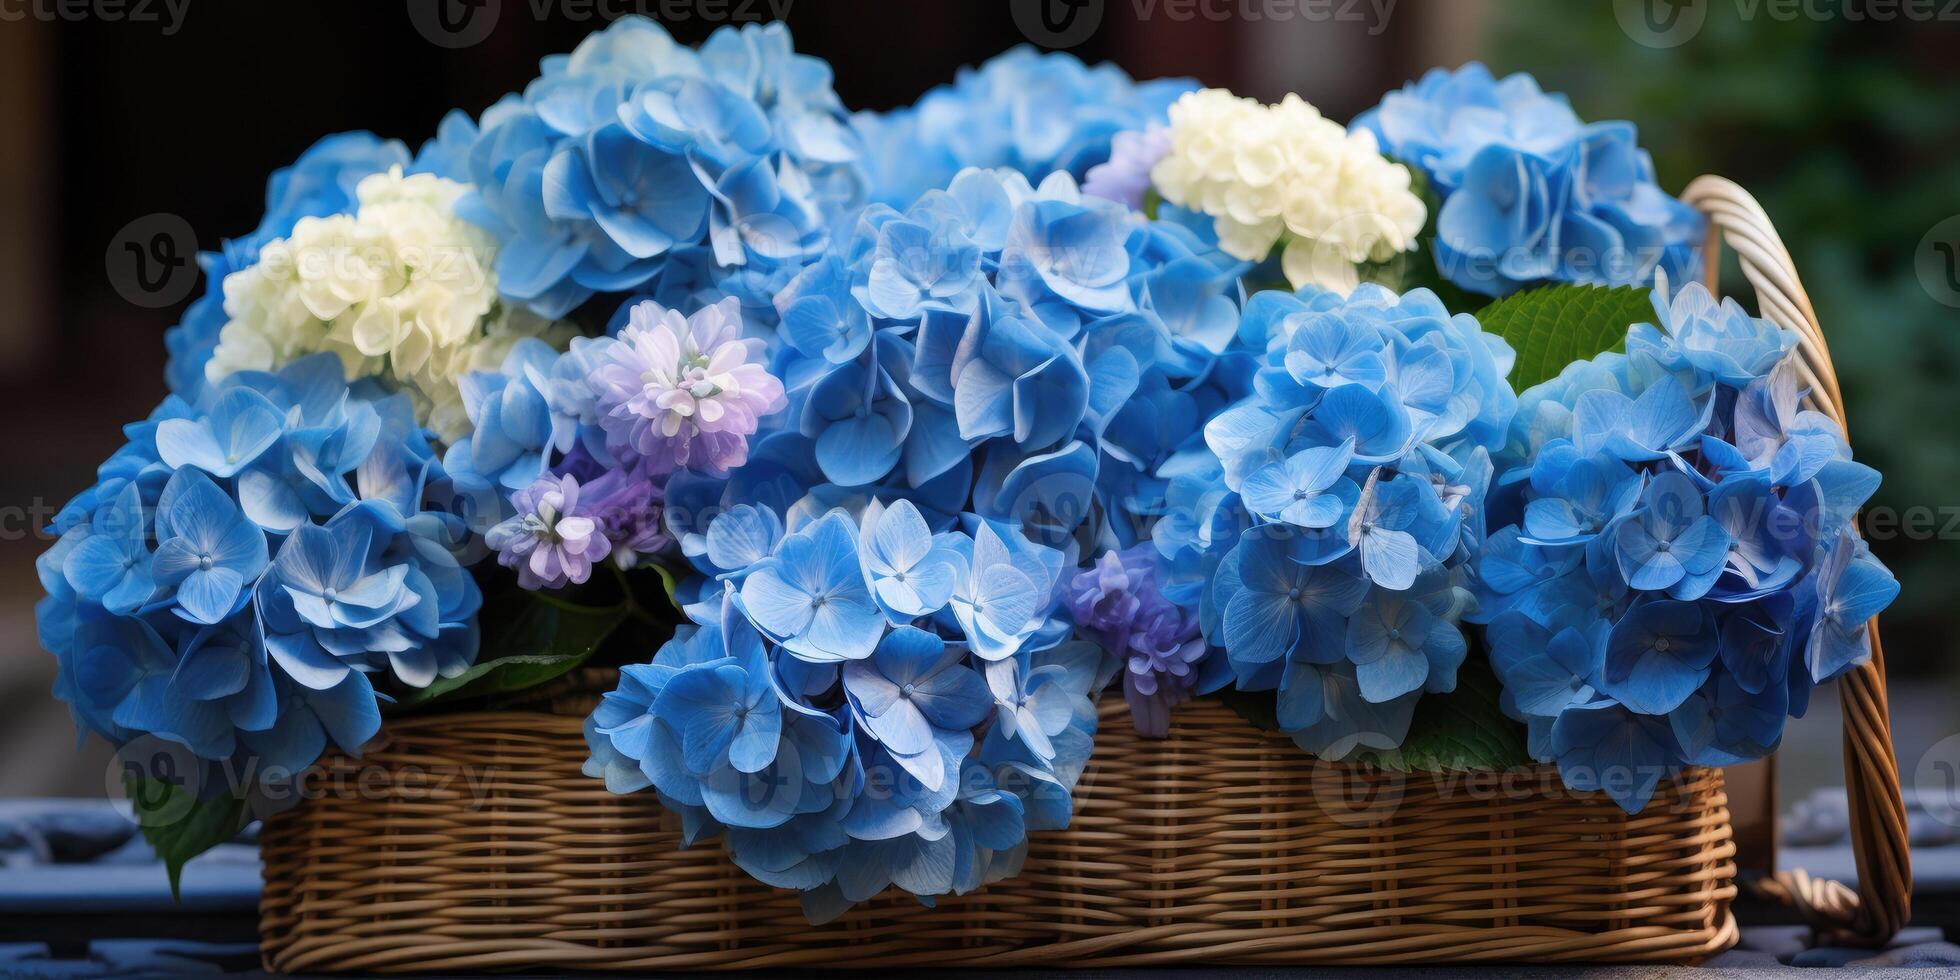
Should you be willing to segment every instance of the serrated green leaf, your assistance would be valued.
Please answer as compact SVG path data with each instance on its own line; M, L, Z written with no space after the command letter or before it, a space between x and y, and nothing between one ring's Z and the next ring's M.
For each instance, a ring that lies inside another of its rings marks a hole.
M1522 291L1483 307L1476 315L1484 331L1503 337L1518 355L1509 380L1518 392L1556 377L1570 363L1590 359L1604 352L1622 350L1628 328L1634 323L1652 322L1654 315L1648 290L1627 286L1601 286L1561 284Z
M1455 689L1448 693L1425 695L1418 704L1409 732L1398 751L1368 755L1364 760L1385 768L1400 771L1434 772L1503 770L1530 764L1523 726L1504 714L1499 706L1500 684L1487 666L1477 660L1460 666Z
M181 900L181 875L183 867L196 856L234 838L245 825L245 808L242 801L228 792L203 799L193 799L185 789L171 782L129 771L126 777L126 795L131 804L135 820L145 839L165 866L174 900Z
M485 605L482 616L483 645L477 662L465 672L453 678L439 678L427 687L404 695L397 704L402 708L419 708L434 703L502 694L532 688L552 680L584 664L605 640L633 613L629 602L607 607L582 606L537 593L521 592Z

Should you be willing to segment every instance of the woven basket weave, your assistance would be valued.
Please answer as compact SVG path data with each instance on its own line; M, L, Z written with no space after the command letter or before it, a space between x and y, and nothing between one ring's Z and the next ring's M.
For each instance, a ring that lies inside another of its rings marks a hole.
M713 843L682 851L676 824L648 794L617 798L579 770L585 751L578 718L531 713L481 713L400 721L364 760L332 759L322 780L349 792L296 808L266 824L262 842L268 870L262 913L268 967L287 972L573 967L616 970L951 964L975 966L1603 959L1684 961L1724 948L1732 940L1733 850L1720 771L1694 770L1633 817L1599 795L1570 796L1549 769L1514 775L1510 784L1400 777L1310 761L1289 740L1256 730L1219 703L1181 708L1169 741L1136 737L1121 699L1111 698L1069 830L1037 836L1022 874L931 910L891 893L823 928L808 925L794 894L755 883ZM375 794L380 776L389 772L391 792Z
M1181 707L1167 741L1138 738L1119 699L1110 699L1068 830L1036 835L1022 874L928 910L906 896L885 895L820 928L806 923L794 894L755 883L713 843L682 851L675 823L648 794L616 797L579 771L586 753L577 698L547 710L394 719L359 761L329 757L312 778L321 796L266 821L262 948L268 970L389 972L506 969L681 970L797 967L1393 963L1501 961L1694 961L1733 943L1734 850L1721 772L1696 768L1664 786L1643 813L1629 816L1601 795L1568 793L1549 768L1495 776L1401 776L1311 760L1284 738L1257 730L1215 702ZM1844 679L1847 767L1862 893L1796 874L1764 884L1841 940L1882 941L1907 919L1904 821L1885 710L1882 657L1873 662ZM1788 256L1753 200L1729 182L1703 177L1686 194L1739 252L1765 315L1798 332L1816 407L1841 418L1834 376Z

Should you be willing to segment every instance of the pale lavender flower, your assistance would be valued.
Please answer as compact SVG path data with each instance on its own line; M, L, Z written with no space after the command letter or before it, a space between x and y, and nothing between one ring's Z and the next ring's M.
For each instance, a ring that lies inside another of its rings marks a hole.
M510 498L518 514L494 527L486 535L486 544L498 552L499 563L517 570L521 587L528 589L556 588L589 580L593 563L604 559L613 548L589 510L581 507L581 487L576 477L545 475Z
M1121 203L1134 211L1142 211L1146 193L1151 185L1151 170L1171 149L1171 137L1168 127L1154 124L1145 130L1121 132L1113 136L1111 156L1108 160L1089 169L1081 187L1081 193Z
M649 300L632 308L628 322L592 377L608 448L616 455L630 455L645 460L650 474L661 475L683 466L720 477L746 461L748 437L756 432L761 418L786 407L783 384L762 366L763 342L744 338L739 302L731 297L686 317Z

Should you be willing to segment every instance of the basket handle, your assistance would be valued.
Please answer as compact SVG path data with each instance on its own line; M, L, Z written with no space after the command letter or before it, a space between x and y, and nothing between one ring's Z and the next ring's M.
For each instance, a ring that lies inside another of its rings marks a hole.
M1871 624L1872 654L1869 661L1846 674L1839 681L1843 715L1845 767L1852 841L1858 874L1857 892L1836 881L1812 878L1800 870L1777 873L1757 886L1760 892L1795 907L1825 941L1875 946L1888 942L1910 919L1911 880L1907 824L1890 726L1883 657L1875 618ZM1761 316L1798 335L1799 375L1809 390L1809 405L1836 420L1846 430L1842 396L1820 325L1789 253L1764 210L1748 192L1725 178L1706 174L1690 183L1682 199L1710 219L1704 280L1716 292L1723 241L1738 254L1745 277L1755 289Z

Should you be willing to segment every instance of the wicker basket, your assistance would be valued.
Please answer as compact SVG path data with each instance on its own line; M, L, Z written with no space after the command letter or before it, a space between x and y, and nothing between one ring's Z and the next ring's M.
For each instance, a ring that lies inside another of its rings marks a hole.
M1070 829L1036 836L1022 874L929 910L898 894L878 899L821 928L806 923L794 894L755 883L714 844L681 850L675 823L648 794L618 798L579 771L586 752L577 710L457 714L394 720L360 761L330 757L313 777L323 795L267 821L261 943L267 969L285 972L517 969L672 970L817 967L1392 963L1500 961L1694 961L1733 943L1734 850L1721 772L1695 768L1663 787L1645 811L1630 817L1601 795L1568 793L1548 768L1496 776L1402 776L1315 761L1213 702L1180 708L1168 741L1143 740L1130 729L1121 699L1110 699ZM1763 883L1841 939L1881 941L1905 923L1909 885L1903 815L1885 708L1882 657L1844 679L1847 767L1862 894L1799 874ZM1805 335L1802 349L1816 407L1841 418L1840 400L1820 334L1782 246L1755 202L1728 181L1703 177L1687 193L1739 253L1766 316Z

